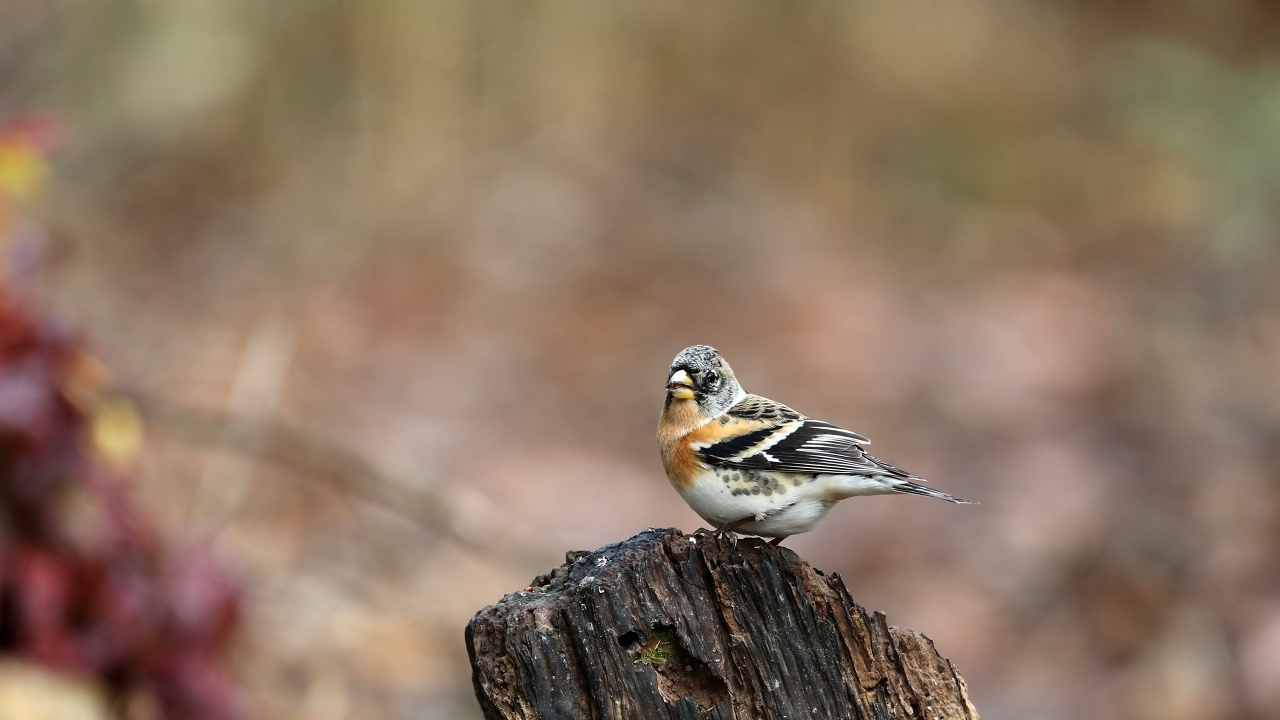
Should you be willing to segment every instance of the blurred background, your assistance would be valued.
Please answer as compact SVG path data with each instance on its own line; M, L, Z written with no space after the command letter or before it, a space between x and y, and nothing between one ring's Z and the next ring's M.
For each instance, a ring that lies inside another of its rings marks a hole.
M858 499L838 506L818 530L785 543L822 570L841 573L857 601L931 637L967 678L975 705L987 720L1278 718L1280 707L1280 6L1268 0L1141 1L879 0L714 3L347 0L6 0L0 6L0 121L10 129L2 234L29 297L81 328L120 397L116 461L137 503L170 542L204 542L239 579L244 618L225 664L257 718L478 718L461 633L470 615L578 550L620 540L649 526L701 526L664 479L653 436L670 359L690 343L716 345L748 388L872 437L874 453L980 505L966 508L914 497Z

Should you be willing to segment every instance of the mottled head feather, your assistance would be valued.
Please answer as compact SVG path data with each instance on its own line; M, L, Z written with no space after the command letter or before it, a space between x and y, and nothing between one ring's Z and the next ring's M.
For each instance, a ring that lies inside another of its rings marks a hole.
M695 400L703 417L708 418L717 416L728 410L744 393L727 361L712 347L705 345L694 345L683 350L674 359L668 376L682 370L688 374L692 381Z
M676 357L671 366L671 373L681 369L685 370L692 375L696 371L719 371L722 366L727 369L728 366L715 348L705 345L695 345L682 350Z

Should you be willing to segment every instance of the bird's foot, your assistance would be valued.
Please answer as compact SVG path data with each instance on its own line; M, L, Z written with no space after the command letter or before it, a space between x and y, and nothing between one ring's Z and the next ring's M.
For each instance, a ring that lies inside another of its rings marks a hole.
M735 529L749 522L761 522L770 516L766 513L756 513L756 514L734 521L720 525L716 525L712 535L722 539L727 537L735 549L738 541L738 535L735 531Z
M715 538L721 540L728 539L736 549L738 535L726 526L716 526L711 534Z
M768 541L768 544L772 545L777 546L784 540L790 536L778 536Z
M756 521L758 516L749 516L739 520L715 526L714 535L720 539L728 538L735 549L738 541L738 535L734 530L747 522Z

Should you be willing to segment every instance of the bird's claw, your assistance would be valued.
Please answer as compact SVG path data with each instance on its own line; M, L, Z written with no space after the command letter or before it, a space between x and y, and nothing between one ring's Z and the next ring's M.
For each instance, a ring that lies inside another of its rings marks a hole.
M716 526L711 532L712 536L719 540L728 539L736 550L738 535L726 526Z
M738 541L738 536L734 529L749 522L761 522L771 516L767 513L756 513L754 515L721 525L715 526L712 534L716 537L720 539L728 538L735 549Z

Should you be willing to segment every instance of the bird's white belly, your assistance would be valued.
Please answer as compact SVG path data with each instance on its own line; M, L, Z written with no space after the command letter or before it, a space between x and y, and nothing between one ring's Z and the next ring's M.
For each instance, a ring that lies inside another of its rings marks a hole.
M775 512L762 521L745 523L733 530L743 533L771 537L780 537L804 533L813 529L822 519L834 503L829 501L811 500L800 500Z
M828 499L819 484L804 476L783 476L718 469L707 469L694 478L694 482L681 492L683 498L701 517L718 527L749 518L753 519L733 528L738 532L768 536L780 536L803 533L814 528L834 503Z

